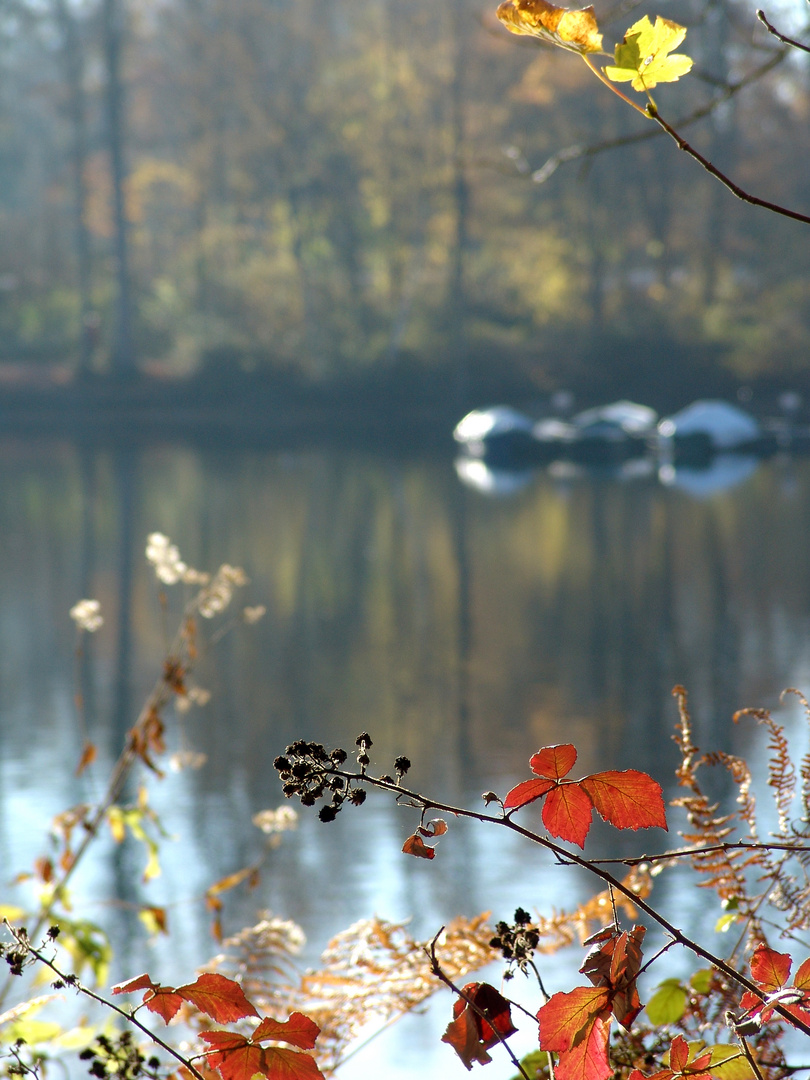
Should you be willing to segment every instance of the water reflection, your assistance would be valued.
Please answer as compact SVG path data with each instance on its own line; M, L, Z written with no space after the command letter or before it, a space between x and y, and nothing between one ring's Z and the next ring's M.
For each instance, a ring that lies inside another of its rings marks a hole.
M768 463L736 487L721 492L662 486L649 475L629 484L589 475L567 480L543 473L505 500L491 500L460 484L451 460L407 461L335 452L198 451L167 446L115 451L6 441L0 445L0 647L0 864L16 871L27 867L52 814L73 803L99 797L103 776L152 681L180 602L162 612L154 580L141 555L147 533L156 529L171 536L191 564L212 569L224 561L244 566L252 580L245 602L266 604L268 616L255 627L240 627L204 657L199 680L212 691L212 703L186 720L188 739L209 758L205 768L150 785L169 832L181 838L164 844L164 876L149 887L140 882L143 852L109 843L76 884L117 936L122 974L145 967L181 980L214 949L199 898L208 884L257 857L263 838L249 823L252 813L282 801L271 761L294 736L350 747L358 731L369 730L381 769L403 752L413 760L412 784L472 806L489 787L501 791L525 775L528 755L541 744L569 740L579 747L582 772L615 766L645 768L666 783L675 760L667 737L676 716L669 690L678 681L690 688L700 744L744 751L750 733L730 728L729 717L741 705L775 705L779 690L808 676L810 577L804 542L810 517L810 463ZM414 825L408 813L373 799L327 827L310 818L275 854L258 891L228 897L226 931L250 920L259 906L299 919L309 935L313 958L330 934L373 912L392 918L415 917L415 932L427 937L452 914L551 905L557 888L541 857L528 866L520 847L457 824L432 865L404 858L398 849ZM167 905L177 940L171 956L154 956L130 905L146 900ZM77 674L69 609L80 595L100 599L108 624L86 650ZM82 737L72 704L78 677L101 761L88 775L73 777Z

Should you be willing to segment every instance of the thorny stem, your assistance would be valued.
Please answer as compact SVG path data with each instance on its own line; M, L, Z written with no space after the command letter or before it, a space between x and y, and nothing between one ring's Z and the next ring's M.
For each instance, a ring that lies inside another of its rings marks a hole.
M770 23L761 9L757 9L756 14L759 21L762 22L770 34L786 45L800 50L806 52L810 52L810 46L806 45L786 36L781 33Z
M625 135L584 146L578 145L569 146L551 156L539 170L535 170L531 177L538 183L548 179L561 164L582 158L594 157L605 151L639 143L661 136L664 131L648 128L629 135ZM681 129L709 116L720 106L779 65L790 52L789 46L777 50L763 64L749 72L734 83L724 85L721 92L712 98L704 105L676 121L674 127Z
M647 863L661 862L698 855L726 852L733 850L746 850L759 851L782 850L788 852L810 852L810 845L785 842L767 842L736 841L704 846L673 849L656 855L646 855L623 858L595 859L590 862L600 865L623 865L632 867Z
M764 1080L761 1070L752 1053L747 1040L744 1036L738 1035L739 1042L743 1053L757 1080Z
M800 213L750 194L743 189L717 168L693 147L672 127L662 118L655 107L650 104L644 112L669 134L678 146L682 150L699 163L708 172L717 179L740 200L752 205L761 207L781 216L810 225L810 216Z
M519 825L506 815L500 817L439 802L397 785L366 774L359 774L333 769L332 774L352 782L366 782L375 787L395 793L399 800L410 800L403 805L426 811L434 810L503 827L552 852L561 864L574 864L590 872L624 896L656 923L678 944L705 960L732 981L765 1002L767 995L761 988L723 959L686 935L631 889L594 861L567 850L548 837ZM810 1025L792 1014L782 1004L774 1003L773 1010L797 1029L810 1036Z
M53 971L59 980L72 987L78 992L119 1015L129 1024L137 1028L151 1040L155 1045L159 1046L189 1070L197 1080L206 1080L190 1060L182 1055L168 1043L138 1020L134 1013L127 1011L116 1004L106 999L81 983L76 977L62 972L58 966L41 951L29 943L30 939L26 941L5 919L5 925L19 946L24 949L37 960Z
M525 1070L509 1045L506 1037L501 1034L484 1011L460 988L456 986L444 972L441 967L436 952L437 940L445 928L442 926L432 940L429 947L424 948L430 961L432 974L451 990L457 997L466 1002L469 1007L483 1020L487 1023L498 1040L502 1044L513 1063L525 1080L532 1080Z

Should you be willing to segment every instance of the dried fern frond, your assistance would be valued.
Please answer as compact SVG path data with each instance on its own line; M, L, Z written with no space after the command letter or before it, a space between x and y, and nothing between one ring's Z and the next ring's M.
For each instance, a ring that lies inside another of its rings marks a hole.
M254 995L266 997L272 988L287 988L291 980L298 982L298 969L295 962L307 940L300 926L291 920L284 920L263 911L259 922L224 940L222 944L224 950L207 965L207 970L219 970L238 980L242 985L248 998L252 999Z
M802 758L799 772L801 779L801 798L802 808L801 819L807 828L801 830L801 835L806 835L810 829L810 749ZM793 687L785 689L779 699L783 701L788 694L795 695L803 707L806 721L810 727L810 702L802 692Z
M266 917L261 923L224 942L228 952L215 960L217 968L241 981L250 1000L267 1013L278 1015L298 1010L310 1016L321 1028L317 1049L318 1064L324 1073L330 1075L372 1023L378 1029L422 1004L443 986L432 974L426 943L417 941L408 933L405 925L374 918L359 921L331 940L322 956L322 966L301 976L297 981L279 981L280 959L298 943L293 924ZM458 918L448 925L436 944L443 972L453 981L462 980L470 973L490 963L498 954L490 944L494 931L485 913L472 919Z
M768 709L743 709L734 714L735 723L745 716L753 716L759 724L766 726L769 732L769 785L773 790L778 819L780 836L787 838L790 833L790 810L796 793L796 771L791 758L789 745L782 726L776 723Z

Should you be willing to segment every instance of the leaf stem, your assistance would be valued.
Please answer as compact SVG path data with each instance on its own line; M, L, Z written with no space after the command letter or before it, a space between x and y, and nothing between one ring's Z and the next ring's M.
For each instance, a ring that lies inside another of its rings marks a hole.
M635 102L627 96L612 82L603 73L592 61L589 55L580 53L585 63L599 80L625 102L647 118L649 115L646 109Z

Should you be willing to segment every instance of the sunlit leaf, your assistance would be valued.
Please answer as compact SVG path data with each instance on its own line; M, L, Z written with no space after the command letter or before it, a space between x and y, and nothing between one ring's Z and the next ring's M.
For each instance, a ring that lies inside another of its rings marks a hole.
M598 29L592 5L583 9L571 11L561 7L557 7L543 0L504 0L497 9L497 16L512 33L536 37L549 43L580 54L602 52L602 36Z
M247 1016L258 1016L255 1007L248 1001L240 984L235 981L217 973L204 973L193 983L177 988L176 993L185 1000L210 1017L217 1023L230 1023Z
M790 973L792 961L790 955L778 953L761 943L754 952L751 958L750 967L752 977L757 984L767 991L773 992L779 989L787 983Z
M587 1026L580 1039L566 1052L561 1053L554 1071L555 1080L607 1080L615 1074L609 1061L608 1052L609 1021L597 1017Z
M748 1061L736 1044L717 1044L706 1048L711 1056L708 1070L713 1077L717 1077L721 1080L755 1080L755 1075Z
M646 1011L650 1021L656 1027L677 1023L685 1012L688 995L686 989L678 979L672 978L662 982L646 1004Z
M608 822L618 828L629 829L657 827L667 830L666 817L662 791L659 784L647 774L636 770L602 772L585 777L580 784L590 797L598 813Z
M549 1000L537 1013L541 1049L560 1052L570 1050L581 1034L598 1017L606 1018L609 1009L610 995L606 988L586 987L576 987L573 991L556 993Z
M402 848L402 852L417 857L429 859L433 859L436 853L434 849L425 844L421 837L417 834L412 834L405 842Z
M712 969L701 969L692 974L689 980L689 984L694 991L699 994L707 994L710 987L713 973Z
M508 792L503 804L505 809L519 808L528 804L545 795L556 785L552 779L540 778L521 782Z
M530 758L530 768L539 776L546 777L552 779L561 779L569 773L577 759L577 750L570 743L544 747Z
M299 1012L293 1012L287 1021L282 1022L266 1016L253 1032L252 1038L255 1043L268 1039L285 1042L301 1049L312 1049L320 1032L318 1025L309 1017Z
M654 24L645 16L628 29L622 43L616 46L614 65L607 65L604 70L608 78L614 82L631 81L632 88L643 93L660 83L676 81L691 70L693 60L685 55L672 53L683 41L687 30L673 21L657 16Z
M796 973L792 984L797 988L803 990L810 990L810 957L801 964Z
M542 814L543 823L551 835L576 844L582 848L591 824L593 805L589 796L580 784L571 784L556 785L548 795L544 804Z
M448 824L442 819L431 819L425 827L420 825L418 830L421 835L430 838L438 837L445 834L448 830Z

